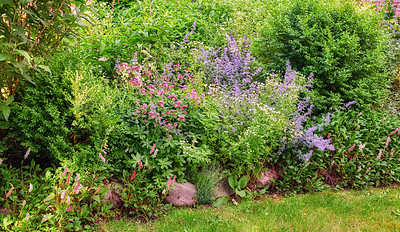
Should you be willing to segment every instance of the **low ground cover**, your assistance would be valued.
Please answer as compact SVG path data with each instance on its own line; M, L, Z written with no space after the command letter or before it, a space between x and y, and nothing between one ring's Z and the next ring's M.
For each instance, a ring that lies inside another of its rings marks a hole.
M110 221L99 226L99 231L396 231L400 229L400 187L395 185L391 187L370 189L361 191L326 191L318 193L297 195L286 197L278 196L274 197L268 196L255 202L250 201L242 202L236 206L232 203L222 208L212 208L204 206L193 208L174 209L168 214L161 216L158 220L144 224L138 222L125 219L121 221Z

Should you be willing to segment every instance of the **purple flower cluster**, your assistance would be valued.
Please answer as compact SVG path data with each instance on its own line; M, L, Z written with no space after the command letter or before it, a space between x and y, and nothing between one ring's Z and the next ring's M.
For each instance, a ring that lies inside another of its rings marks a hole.
M318 129L319 131L323 130L322 125L316 126L306 129L304 125L311 115L313 107L313 105L309 104L310 98L304 98L297 103L297 108L292 115L291 122L291 126L288 130L290 139L284 142L278 153L279 154L288 149L298 154L298 157L306 161L308 161L311 157L315 148L321 151L329 150L333 151L335 150L334 146L330 144L331 140L319 136L314 132ZM287 65L287 69L283 83L275 91L275 95L282 98L287 90L289 88L297 85L295 79L298 76L296 71L292 70L288 61ZM312 74L308 79L307 83L299 87L306 91L312 87ZM325 120L325 126L329 123L331 114L328 114ZM292 112L285 112L288 115ZM351 102L349 106L355 103ZM306 149L306 153L302 152Z

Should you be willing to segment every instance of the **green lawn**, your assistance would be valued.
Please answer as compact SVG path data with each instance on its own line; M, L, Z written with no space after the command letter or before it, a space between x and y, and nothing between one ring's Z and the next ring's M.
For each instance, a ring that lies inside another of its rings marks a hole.
M269 197L255 202L243 202L236 206L231 204L219 209L207 207L189 208L175 208L158 220L145 224L127 220L109 222L101 225L101 231L208 231L212 232L221 231L400 231L400 186L393 186L388 188L359 191L342 191L338 192L328 191L317 193L277 198L273 199Z

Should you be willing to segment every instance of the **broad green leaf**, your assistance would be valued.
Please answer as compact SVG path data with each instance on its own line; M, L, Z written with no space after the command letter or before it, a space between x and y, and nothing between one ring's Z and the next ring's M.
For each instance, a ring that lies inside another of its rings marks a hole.
M223 196L225 197L221 197L216 200L212 205L212 206L216 208L220 208L227 203L229 196Z
M35 85L37 85L31 80L30 76L25 73L20 74L28 81Z
M236 191L237 194L241 197L245 197L246 196L246 192L243 190L239 190L241 191Z
M6 216L3 220L4 227L6 228L11 224L12 224L13 221L8 219L10 219L10 218L7 214L7 218Z
M8 120L10 113L10 107L8 106L3 106L2 112L5 120L8 121Z
M92 196L93 199L94 200L99 203L100 203L100 199L101 201L100 196L101 195L96 195Z
M49 67L44 65L38 65L38 67L43 69L48 72L51 73L51 71Z
M0 129L8 129L10 127L9 123L8 123L4 121L0 121Z
M239 181L238 183L238 187L241 189L245 188L245 185L246 187L248 181L248 177L246 176L242 176Z
M0 61L6 60L9 56L8 54L4 53L0 53Z
M51 193L51 194L47 196L44 200L44 202L50 201L51 200L55 197L54 193Z
M29 62L31 58L28 52L27 52L23 50L17 49L16 48L15 53L19 54L23 56L24 56Z
M232 175L228 177L228 182L230 186L232 189L236 189L237 185L238 187L238 183L236 177L237 176Z
M14 101L14 96L12 95L8 97L5 103L7 106Z

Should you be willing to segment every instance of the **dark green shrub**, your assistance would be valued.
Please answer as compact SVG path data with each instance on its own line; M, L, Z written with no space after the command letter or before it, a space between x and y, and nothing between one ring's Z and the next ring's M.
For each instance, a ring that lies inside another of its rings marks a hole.
M10 126L8 139L15 141L13 145L22 145L24 147L24 152L29 148L32 150L31 155L37 154L43 157L60 158L72 153L73 146L72 141L69 137L71 136L71 126L73 119L73 115L70 109L72 105L69 99L72 97L71 81L65 75L66 67L70 67L74 64L74 60L70 58L60 57L51 63L52 69L52 73L44 72L36 73L34 77L35 84L27 82L18 94L20 94L16 101L20 101L15 108ZM9 149L22 149L15 146Z
M325 111L330 107L355 100L358 106L378 103L385 96L388 82L387 72L385 68L387 36L380 25L382 21L380 16L369 9L359 7L355 1L326 1L310 0L304 1L296 0L281 9L273 12L273 16L262 32L257 48L258 55L266 65L270 71L284 71L285 63L289 60L294 70L299 71L306 75L314 73L314 88L311 94L313 103L318 112Z

